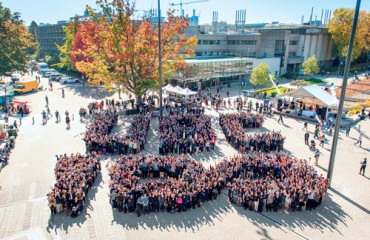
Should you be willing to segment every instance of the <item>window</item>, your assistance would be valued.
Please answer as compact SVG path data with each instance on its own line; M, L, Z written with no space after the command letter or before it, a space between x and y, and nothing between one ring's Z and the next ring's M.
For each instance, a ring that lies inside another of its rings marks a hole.
M296 52L289 52L288 56L291 57L296 57Z
M290 40L290 45L298 45L298 41L296 40Z
M258 40L246 40L245 43L246 41L245 45L256 45L257 41Z
M284 56L285 52L285 41L283 40L276 40L275 43L275 57Z

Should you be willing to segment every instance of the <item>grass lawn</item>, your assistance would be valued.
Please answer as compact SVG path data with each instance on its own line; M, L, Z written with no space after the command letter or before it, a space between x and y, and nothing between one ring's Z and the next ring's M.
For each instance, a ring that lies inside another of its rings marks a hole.
M258 90L257 93L262 94L267 93L267 96L272 96L273 93L276 93L277 96L278 94L275 87L270 87L272 88L261 89L263 90ZM280 93L284 93L290 91L291 89L292 88L288 88L279 86L278 88L280 92Z
M313 78L308 78L310 79L305 79L295 80L290 83L293 85L299 85L297 84L306 86L309 85L313 85L327 82L324 80Z

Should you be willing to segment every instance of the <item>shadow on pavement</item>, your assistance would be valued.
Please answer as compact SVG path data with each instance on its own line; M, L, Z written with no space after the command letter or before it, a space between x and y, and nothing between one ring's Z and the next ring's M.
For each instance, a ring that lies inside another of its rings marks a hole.
M72 94L85 98L91 98L95 100L102 100L102 99L111 97L116 93L113 91L109 91L106 89L102 87L89 87L71 86L67 86L72 90Z
M296 211L297 212L279 210L278 212L266 212L258 213L243 209L242 207L235 207L240 215L246 218L256 226L263 228L264 226L269 227L282 227L296 234L301 238L310 239L299 233L306 229L316 229L323 233L329 229L337 232L341 235L344 234L338 229L343 227L338 224L342 224L347 227L346 221L353 218L343 210L343 208L332 200L332 195L329 191L322 204L315 209L308 211L304 209L300 212ZM264 236L268 239L272 239L270 236Z
M102 179L102 174L100 173L95 180L94 184L87 194L86 199L84 204L85 206L83 210L80 215L75 218L68 216L64 213L54 215L50 215L49 221L48 222L48 226L46 227L46 231L50 234L53 230L56 235L58 231L65 231L66 234L68 234L68 229L76 225L79 227L88 219L86 218L91 218L90 214L88 212L87 214L87 209L91 210L92 211L94 210L92 206L90 205L90 201L93 200L95 201L96 194L99 188L103 188L104 181Z
M172 214L167 212L151 213L147 215L143 215L137 218L136 214L123 213L116 210L113 211L113 216L112 225L115 223L122 225L127 230L149 229L151 230L158 229L161 231L166 231L185 229L194 232L199 231L202 226L206 225L210 226L215 225L214 221L216 220L223 221L224 217L232 210L232 206L227 201L225 196L221 195L216 200L205 202L200 208L190 209L185 212Z

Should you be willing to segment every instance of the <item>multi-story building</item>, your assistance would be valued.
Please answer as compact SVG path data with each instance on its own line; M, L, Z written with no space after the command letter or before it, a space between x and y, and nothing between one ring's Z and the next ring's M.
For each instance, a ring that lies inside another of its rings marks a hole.
M65 38L65 31L64 33L63 28L67 23L67 21L60 21L59 20L57 24L42 24L42 23L38 25L33 21L29 27L29 32L32 33L36 41L39 43L40 47L40 52L41 52L48 55L54 55L59 53L59 52L56 45L60 46L64 44Z
M231 57L266 58L281 58L281 66L277 75L281 75L287 72L298 72L303 62L308 58L315 54L320 66L324 66L331 65L333 59L332 54L332 50L333 42L326 28L313 26L299 25L283 25L276 23L272 24L256 24L246 25L245 31L234 31L232 30L220 32L208 25L204 26L196 26L190 27L186 30L186 34L190 36L196 35L198 39L198 45L194 49L196 58L224 58Z

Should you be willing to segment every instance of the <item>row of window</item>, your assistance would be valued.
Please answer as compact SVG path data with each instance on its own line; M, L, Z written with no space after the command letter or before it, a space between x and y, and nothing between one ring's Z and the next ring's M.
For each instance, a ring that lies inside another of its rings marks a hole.
M253 52L251 51L246 54L245 52L242 53L238 51L206 51L202 52L196 52L195 55L198 56L231 56L240 57L242 54L242 57L256 57L256 52Z
M257 44L257 40L198 40L198 45L255 45Z

